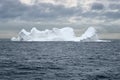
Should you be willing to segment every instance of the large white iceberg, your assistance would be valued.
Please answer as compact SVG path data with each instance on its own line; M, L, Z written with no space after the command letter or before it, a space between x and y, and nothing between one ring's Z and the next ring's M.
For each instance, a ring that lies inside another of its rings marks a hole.
M18 35L17 38L14 37L10 40L15 41L98 41L99 39L96 32L95 28L91 27L86 30L88 31L84 31L86 32L80 37L76 37L73 29L69 27L66 27L61 29L55 28L54 28L51 30L46 29L45 31L39 31L38 29L34 28L32 28L30 32L28 32L24 29L21 30Z

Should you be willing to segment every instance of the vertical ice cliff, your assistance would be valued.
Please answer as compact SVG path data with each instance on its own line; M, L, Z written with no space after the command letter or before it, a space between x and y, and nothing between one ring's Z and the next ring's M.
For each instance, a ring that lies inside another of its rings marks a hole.
M51 30L46 29L45 31L40 31L37 29L36 28L32 28L30 32L25 31L27 30L22 29L19 33L16 39L14 36L11 40L14 41L95 41L99 40L97 34L96 35L96 30L92 27L88 28L84 34L80 37L76 37L73 29L69 27L66 27L61 29L55 28L54 28Z

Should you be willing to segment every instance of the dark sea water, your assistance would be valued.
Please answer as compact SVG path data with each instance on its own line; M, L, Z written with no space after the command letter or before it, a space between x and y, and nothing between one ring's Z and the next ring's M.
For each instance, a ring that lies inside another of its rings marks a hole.
M0 43L0 80L120 80L120 41L104 42L14 42L5 40L1 40Z

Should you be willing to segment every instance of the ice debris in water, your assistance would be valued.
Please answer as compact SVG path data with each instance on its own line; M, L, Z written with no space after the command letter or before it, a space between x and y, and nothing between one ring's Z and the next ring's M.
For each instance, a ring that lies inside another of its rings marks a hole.
M18 35L17 38L14 37L10 40L15 41L99 41L98 35L97 34L95 28L91 27L89 27L81 37L76 37L73 29L69 27L64 27L66 28L57 29L59 28L54 28L51 30L45 29L47 30L41 31L37 30L39 29L33 28L32 28L30 32L28 32L24 29L21 30Z

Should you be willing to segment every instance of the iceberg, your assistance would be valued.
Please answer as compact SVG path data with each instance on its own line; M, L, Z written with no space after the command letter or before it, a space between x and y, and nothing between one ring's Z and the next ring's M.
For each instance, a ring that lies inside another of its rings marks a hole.
M98 32L94 29L96 28L90 27L86 30L84 34L81 35L83 36L77 37L76 38L73 28L67 27L59 29L58 28L54 28L51 30L45 29L47 30L41 31L39 30L34 27L35 28L32 28L30 32L28 32L24 29L21 30L16 38L14 37L10 39L13 41L98 41L99 39L97 33Z

